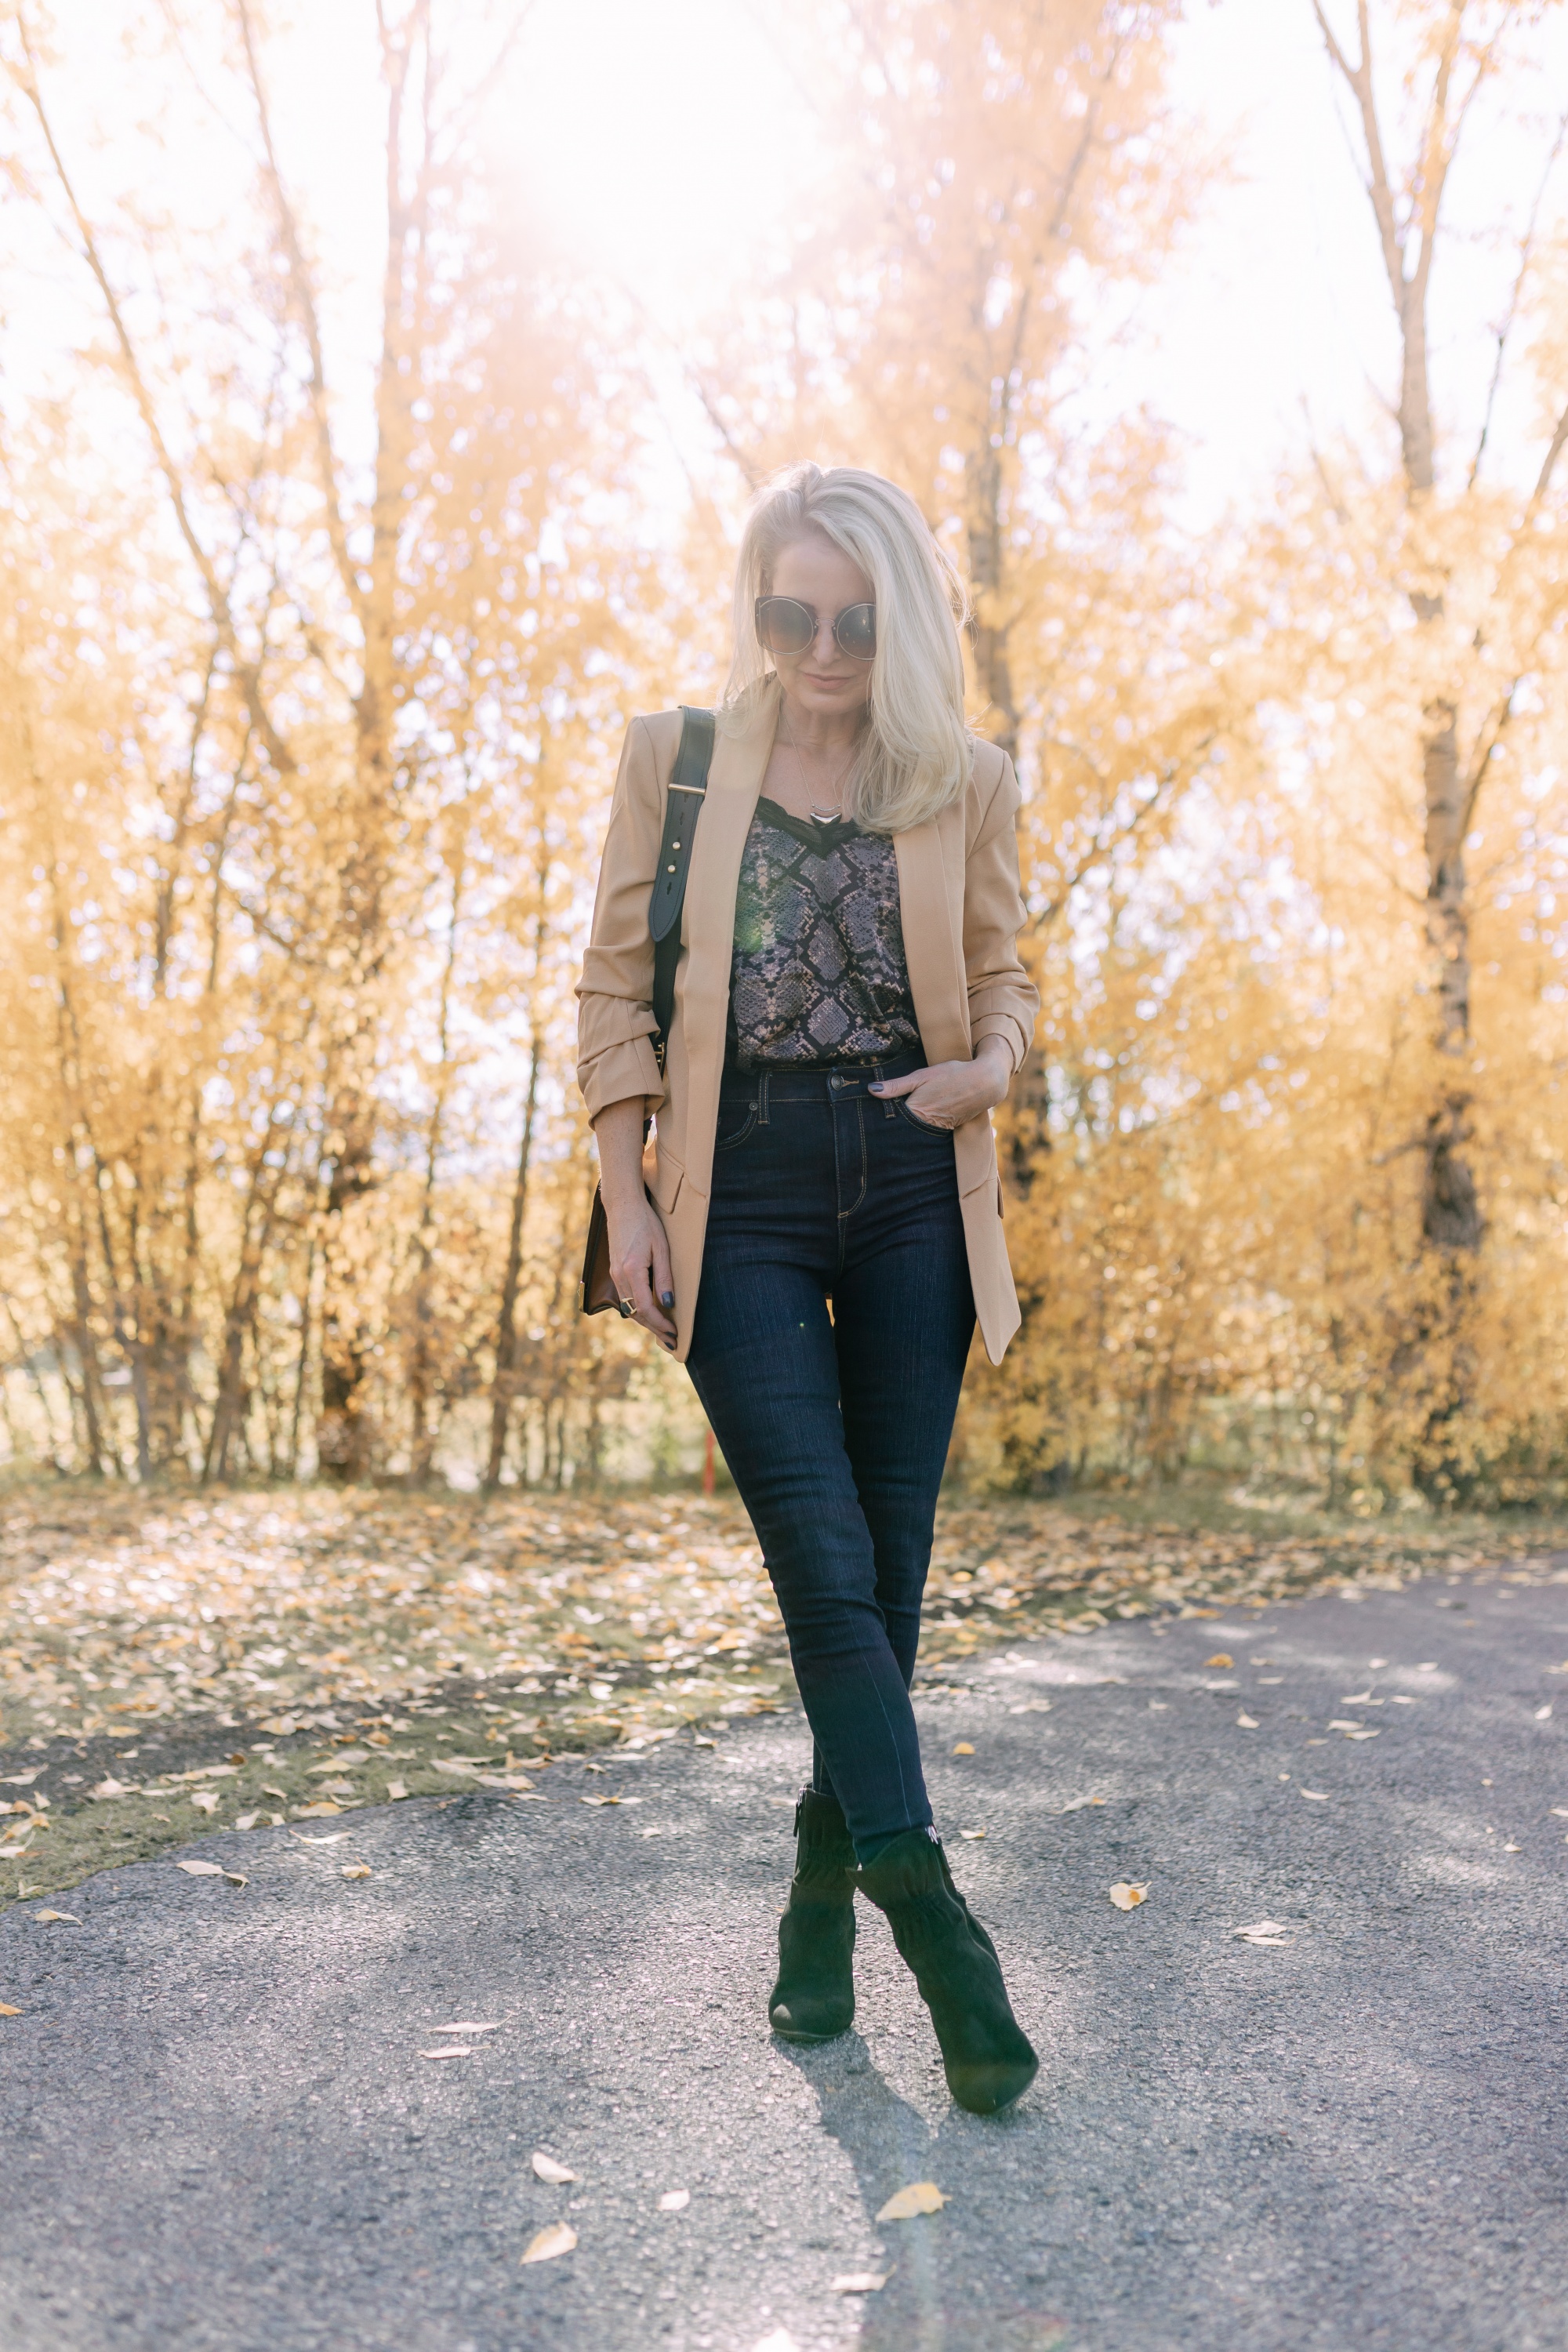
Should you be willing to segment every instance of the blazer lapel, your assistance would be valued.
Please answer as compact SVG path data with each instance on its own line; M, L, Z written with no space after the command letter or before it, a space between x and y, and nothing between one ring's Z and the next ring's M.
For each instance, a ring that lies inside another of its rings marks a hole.
M894 835L905 957L923 1050L929 1061L968 1060L972 1048L968 1033L966 981L949 887L950 857L956 856L962 873L963 810L961 803L942 812L941 818Z
M758 709L742 733L718 733L691 856L682 921L682 938L687 949L678 985L689 1059L689 1094L686 1125L688 1137L711 1135L715 1127L727 1030L736 897L741 860L775 734L776 690L761 697ZM687 1170L699 1190L708 1191L709 1166Z

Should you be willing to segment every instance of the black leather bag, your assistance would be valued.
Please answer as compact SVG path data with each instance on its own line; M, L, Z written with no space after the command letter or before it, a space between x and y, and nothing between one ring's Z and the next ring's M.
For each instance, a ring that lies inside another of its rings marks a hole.
M712 711L682 706L682 733L669 783L658 861L649 902L649 928L655 951L652 1004L656 1025L654 1049L662 1074L674 1006L675 982L680 950L680 926L693 839L705 793L715 738L715 722ZM607 1223L600 1188L596 1185L591 1208L580 1288L581 1311L589 1315L613 1309L626 1315L611 1272Z

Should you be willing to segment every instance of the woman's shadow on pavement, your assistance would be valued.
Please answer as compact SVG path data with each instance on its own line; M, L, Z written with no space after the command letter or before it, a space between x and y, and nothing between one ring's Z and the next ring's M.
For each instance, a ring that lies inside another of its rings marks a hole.
M1008 2244L1005 2213L1016 2202L1018 2161L1031 2143L1044 2168L1048 2119L1026 2100L1003 2118L973 2118L950 2103L938 2062L934 2076L947 2110L935 2126L889 2085L857 2031L813 2048L782 2042L775 2045L812 2087L824 2127L850 2158L870 2227L884 2249L871 2267L888 2275L885 2287L860 2298L862 2352L1066 2352L1071 2331L1052 2305L1041 2265L1024 2244ZM936 2215L879 2225L874 2218L896 2190L925 2179L934 2182L952 2201Z

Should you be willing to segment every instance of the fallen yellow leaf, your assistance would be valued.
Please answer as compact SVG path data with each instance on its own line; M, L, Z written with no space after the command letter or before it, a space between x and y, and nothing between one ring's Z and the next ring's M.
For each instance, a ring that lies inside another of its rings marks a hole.
M1238 1727L1252 1728L1260 1727L1258 1720L1244 1711L1239 1713L1237 1720Z
M933 2182L923 2181L912 2184L899 2191L887 2201L875 2217L878 2223L911 2219L937 2212L950 2200Z
M986 1831L983 1828L970 1830L964 1830L960 1832L961 1838L966 1841L973 1842L984 1841L986 1835Z
M1265 1920L1232 1931L1236 1937L1258 1946L1281 1946L1290 1931L1284 1924Z
M574 2171L541 2151L535 2150L531 2159L531 2168L536 2177L542 2180L553 2185L561 2185L575 2181L577 2177Z
M470 2046L459 2043L435 2050L426 2050L419 2053L422 2059L433 2061L442 2061L464 2057L474 2053Z
M392 1780L387 1782L387 1795L389 1800L395 1801L405 1798L407 1794L406 1785L401 1780Z
M38 1909L30 1915L39 1923L51 1923L83 1924L75 1915L63 1914L52 1909Z
M658 2200L658 2209L662 2211L679 2211L684 2210L690 2202L689 2191L682 2188L663 2193Z
M174 1865L188 1874L204 1876L223 1875L223 1865L213 1862L198 1860L178 1860Z
M0 2016L15 2016L24 2013L20 2008L7 2003L0 2003Z
M577 2234L569 2224L557 2223L549 2226L536 2235L520 2259L522 2264L540 2263L563 2255L574 2250L578 2242Z
M1148 1897L1149 1890L1147 1884L1132 1884L1120 1881L1109 1889L1110 1901L1121 1910L1130 1911L1141 1906Z
M832 2279L829 2284L829 2292L844 2294L874 2293L879 2291L885 2285L889 2273L864 2272L842 2274Z
M1329 1801L1329 1792L1315 1791L1302 1787L1300 1791L1306 1799L1315 1801Z
M975 1753L973 1744L966 1742L960 1742L955 1745L952 1752L955 1756L968 1756Z
M1205 1667L1227 1669L1233 1667L1235 1661L1231 1654L1218 1652L1205 1661Z
M323 1800L303 1806L293 1808L294 1818L299 1819L323 1818L336 1815L342 1811L338 1804L329 1800Z
M341 1874L344 1878L353 1880L368 1879L373 1874L369 1865L361 1863L342 1865Z

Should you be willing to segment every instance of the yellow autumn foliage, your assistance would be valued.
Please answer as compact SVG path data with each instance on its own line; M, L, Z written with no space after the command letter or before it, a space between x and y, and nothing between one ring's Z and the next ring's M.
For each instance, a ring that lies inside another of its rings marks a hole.
M22 0L1 21L16 173L5 267L25 271L47 237L83 323L57 384L12 404L0 488L0 1407L13 1459L121 1475L567 1482L692 1470L701 1430L680 1377L575 1303L593 1150L572 1087L572 996L618 734L631 710L710 697L721 672L724 576L745 491L786 458L858 461L908 482L969 580L973 724L1013 751L1025 784L1026 951L1044 997L1037 1050L1000 1123L1007 1222L1026 1321L1005 1366L973 1372L956 1446L967 1476L1026 1488L1203 1466L1292 1478L1339 1501L1503 1496L1558 1474L1568 1398L1563 933L1567 239L1548 192L1515 250L1494 224L1500 376L1531 388L1532 426L1448 422L1429 380L1430 282L1447 259L1448 182L1478 90L1530 147L1534 11L1478 0L1375 0L1369 59L1321 23L1370 183L1363 258L1385 275L1394 348L1386 434L1302 451L1271 499L1197 536L1180 522L1177 452L1156 415L1086 422L1082 374L1128 290L1158 277L1205 190L1168 85L1176 0L826 0L817 101L827 163L797 232L728 289L673 361L622 289L569 268L516 202L486 123L520 32L510 7L363 6L383 108L386 248L362 283L341 282L288 162L292 48L256 0L125 10L127 55L168 116L89 122L71 98L72 12ZM139 208L143 170L199 116L239 128L226 181L187 212Z

